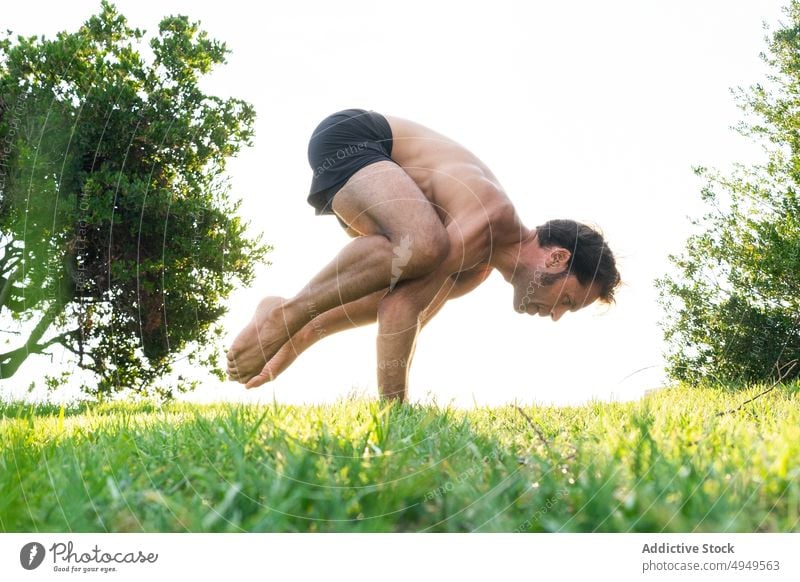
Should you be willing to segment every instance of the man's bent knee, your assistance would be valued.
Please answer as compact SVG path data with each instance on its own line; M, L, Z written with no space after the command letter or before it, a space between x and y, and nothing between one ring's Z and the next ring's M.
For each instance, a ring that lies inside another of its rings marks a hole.
M448 256L450 249L450 241L444 226L429 232L413 233L400 237L393 248L393 275L405 279L421 277L434 271ZM397 266L401 271L397 274Z

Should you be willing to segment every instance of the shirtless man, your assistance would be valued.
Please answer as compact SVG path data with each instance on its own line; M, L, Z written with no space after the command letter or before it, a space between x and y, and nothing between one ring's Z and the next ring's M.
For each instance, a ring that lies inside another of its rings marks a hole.
M323 336L378 321L377 354L378 387L382 398L405 400L408 374L419 329L449 300L474 290L495 268L514 288L514 309L520 313L558 318L597 301L611 303L620 280L613 255L601 235L590 227L570 220L555 220L530 230L524 226L496 177L475 155L454 141L412 121L360 109L348 109L329 116L315 129L309 144L309 161L314 173L308 202L321 214L335 214L353 240L293 298L267 297L261 301L253 318L235 340L227 354L229 378L253 388L271 380L288 367L297 356Z

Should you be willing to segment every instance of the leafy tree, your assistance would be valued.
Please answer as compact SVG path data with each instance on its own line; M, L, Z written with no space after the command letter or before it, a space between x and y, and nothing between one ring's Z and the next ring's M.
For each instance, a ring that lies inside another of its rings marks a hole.
M228 49L182 15L163 18L146 54L141 50L145 32L131 28L111 3L103 1L100 11L75 32L61 32L53 39L0 37L0 313L29 335L20 345L0 355L0 378L10 378L31 353L44 353L57 343L74 353L79 367L95 372L98 382L85 391L102 397L123 388L172 394L173 388L155 385L181 355L222 377L218 364L220 326L216 323L225 310L225 301L236 284L251 284L254 265L263 260L270 247L246 234L246 224L237 215L239 201L232 201L224 173L226 160L252 141L255 112L247 102L204 94L198 80L225 60Z
M696 382L709 375L726 380L759 381L775 376L796 377L800 366L789 366L800 357L800 200L797 193L800 182L800 2L794 0L784 11L790 21L773 32L768 39L768 52L761 55L770 68L769 82L738 91L739 105L747 115L738 128L740 133L764 145L765 162L747 167L739 165L729 177L700 167L695 171L706 180L701 196L711 209L696 224L701 230L688 239L683 255L671 258L679 273L659 279L662 303L668 312L664 325L671 374L674 378Z

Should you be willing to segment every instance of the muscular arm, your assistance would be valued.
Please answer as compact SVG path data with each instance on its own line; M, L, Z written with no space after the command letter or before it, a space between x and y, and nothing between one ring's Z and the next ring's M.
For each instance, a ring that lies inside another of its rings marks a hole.
M482 265L481 267L469 272L458 273L448 278L447 284L443 286L430 303L423 311L420 315L420 324L423 326L429 322L441 309L447 301L460 297L467 294L472 291L485 281L491 273L493 269L488 265Z
M378 385L382 397L404 400L412 356L419 331L442 307L447 301L470 292L486 279L491 271L489 266L474 271L450 276L435 272L424 278L407 281L382 299L378 308L379 331L377 340L378 364Z
M425 277L404 281L382 299L378 307L377 364L377 376L380 395L384 399L395 398L401 401L405 400L408 374L415 343L420 327L420 316L447 282L447 276L434 273Z

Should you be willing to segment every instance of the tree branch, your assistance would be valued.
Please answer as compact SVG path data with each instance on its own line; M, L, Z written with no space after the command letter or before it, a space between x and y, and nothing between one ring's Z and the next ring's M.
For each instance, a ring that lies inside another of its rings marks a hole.
M0 288L0 307L5 306L10 293L13 286L14 281L20 276L21 272L21 266L17 266L17 268L4 280L3 285L1 290Z
M31 353L41 353L38 342L53 323L60 310L59 306L53 302L46 310L42 318L34 328L24 345L16 349L0 355L0 379L9 378L14 375L20 366L27 358Z
M80 329L74 329L55 336L42 344L37 344L35 347L38 354L42 350L56 343L60 344L70 351L77 354L77 351L66 343L65 340L78 336L80 332Z

